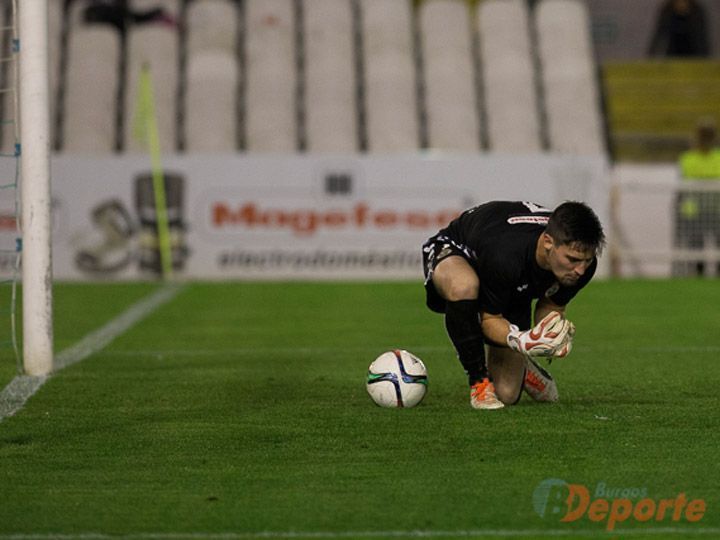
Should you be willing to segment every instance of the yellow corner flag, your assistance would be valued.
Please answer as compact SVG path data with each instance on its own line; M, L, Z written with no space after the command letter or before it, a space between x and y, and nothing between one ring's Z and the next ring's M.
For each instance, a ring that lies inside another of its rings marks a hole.
M133 130L134 137L146 146L151 159L151 166L157 223L157 231L162 275L164 279L172 278L172 259L167 206L165 189L164 174L161 159L161 152L155 107L153 83L149 65L143 63L138 83L138 90Z

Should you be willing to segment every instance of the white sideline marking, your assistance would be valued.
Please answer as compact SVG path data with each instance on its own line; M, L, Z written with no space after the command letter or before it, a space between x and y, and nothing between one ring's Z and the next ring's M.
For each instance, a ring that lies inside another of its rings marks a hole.
M122 534L89 533L67 534L21 534L0 534L0 540L179 540L246 540L277 539L318 539L381 538L449 538L520 537L532 536L545 537L583 537L596 538L620 537L664 535L702 536L720 534L720 528L670 527L656 528L614 529L611 533L602 528L592 529L502 529L450 530L411 530L365 531L340 531L336 532L324 531L264 531L260 532L174 533L144 533Z
M15 377L3 390L0 394L0 422L6 417L13 415L17 412L32 395L43 385L48 376L31 376L21 375Z
M83 360L106 346L113 340L163 304L175 297L182 287L178 284L168 284L134 304L124 312L101 328L87 335L76 344L56 355L54 362L53 374L64 368ZM13 415L21 409L27 401L47 380L50 376L30 376L22 375L14 378L0 393L0 422L5 418Z

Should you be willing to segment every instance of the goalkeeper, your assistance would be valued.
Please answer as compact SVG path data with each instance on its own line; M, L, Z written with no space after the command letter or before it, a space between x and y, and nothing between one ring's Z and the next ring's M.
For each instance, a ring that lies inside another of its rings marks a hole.
M566 304L590 281L596 270L598 256L605 242L602 225L592 209L580 202L564 202L553 211L529 202L494 201L467 210L422 246L428 307L435 312L444 313L446 329L469 380L471 407L478 409L497 409L517 402L523 389L536 401L557 401L557 387L552 377L532 359L565 357L571 350L575 327L564 315ZM532 320L532 306L535 299L534 326Z

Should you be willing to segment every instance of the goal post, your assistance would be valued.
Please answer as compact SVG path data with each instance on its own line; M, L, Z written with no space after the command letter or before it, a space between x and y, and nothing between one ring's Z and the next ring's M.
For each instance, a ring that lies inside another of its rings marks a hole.
M23 365L26 375L39 376L48 374L53 366L52 281L51 236L50 146L49 100L48 23L48 0L18 0L19 53L20 133L20 175L22 250Z

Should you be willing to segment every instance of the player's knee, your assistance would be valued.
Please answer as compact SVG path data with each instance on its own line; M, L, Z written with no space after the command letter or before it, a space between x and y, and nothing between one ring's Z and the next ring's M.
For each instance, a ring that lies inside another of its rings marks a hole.
M446 272L436 277L436 283L440 283L439 289L447 301L454 301L477 299L479 292L479 282L474 274L470 274L462 272Z
M433 276L433 282L436 288L447 301L455 301L473 299L477 298L479 293L479 281L477 275L465 260L459 257L450 257L439 263Z
M495 390L497 396L505 405L513 405L517 403L521 397L522 387L522 381L515 381L501 380L503 381L494 382Z
M446 299L450 301L454 301L475 299L478 297L479 289L476 283L472 283L471 281L459 280L452 280L445 289Z

